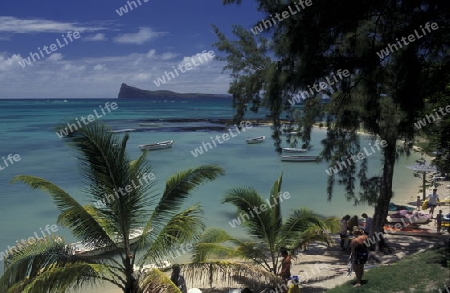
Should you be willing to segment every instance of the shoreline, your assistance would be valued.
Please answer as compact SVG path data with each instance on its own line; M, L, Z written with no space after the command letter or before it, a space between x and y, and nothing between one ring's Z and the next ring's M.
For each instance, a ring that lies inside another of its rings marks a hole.
M333 235L334 245L328 247L319 243L312 243L306 251L302 251L294 258L291 270L292 274L300 276L303 293L322 292L344 283L354 278L354 273L351 277L347 277L347 265L348 255L340 251L339 246L339 235ZM365 265L366 271L373 267L389 265L394 263L406 256L431 247L445 237L450 237L447 233L438 237L425 237L398 235L394 233L387 233L385 237L390 246L394 248L394 252L390 254L386 254L377 253L376 256L381 260L380 264L373 262L369 262ZM411 170L411 177L407 177L406 181L399 184L394 183L393 190L402 189L394 195L392 201L398 204L407 204L417 197L418 191L419 179L414 177ZM78 291L69 291L72 293L78 292L89 293L101 293L106 292L117 293L121 293L121 290L109 284L105 284L104 286L92 288L88 288ZM202 288L202 293L213 292L227 293L229 289L209 288ZM436 229L434 219L431 223L422 226L425 228L432 229ZM446 184L450 182L446 181L440 181L444 183L438 190L447 190L450 194L450 189L445 189ZM186 280L188 288L192 288L195 284L191 284ZM445 209L450 213L450 207L448 204ZM402 170L402 173L410 172L410 170ZM440 192L444 195L440 198L446 198L444 192Z

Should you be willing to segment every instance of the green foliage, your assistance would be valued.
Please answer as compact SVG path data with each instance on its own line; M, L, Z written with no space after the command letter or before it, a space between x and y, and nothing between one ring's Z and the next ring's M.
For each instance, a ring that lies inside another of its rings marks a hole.
M446 287L450 282L450 278L448 272L448 268L442 267L441 263L442 255L442 251L446 248L441 248L438 250L430 250L405 257L396 263L388 266L382 266L371 269L365 273L363 278L369 282L358 288L352 288L351 281L332 289L326 291L332 293L365 292L444 292Z
M304 112L297 124L302 126L302 138L308 143L310 127L325 112L327 136L323 143L323 156L332 166L350 155L355 155L361 151L360 137L355 133L362 127L375 139L386 140L388 145L383 151L382 169L379 175L371 178L367 177L367 160L363 160L328 178L327 194L331 200L334 183L345 185L347 199L360 203L376 204L373 229L380 231L383 227L392 193L394 165L399 154L409 154L417 129L413 126L417 119L422 118L424 106L436 103L443 97L448 97L448 77L450 62L448 58L450 31L446 29L450 24L450 3L446 1L425 0L421 1L407 1L349 0L343 5L341 1L334 0L323 2L315 2L311 6L271 27L265 34L272 39L270 49L277 66L267 67L264 81L256 87L262 99L261 104L270 109L274 125L275 150L280 148L279 128L281 109L291 106L286 102L294 94L342 69L348 69L350 77L341 79L332 86L319 92L330 96L331 102L320 110L315 107L304 107ZM444 122L439 126L437 144L440 153L437 159L440 166L447 168L449 157L448 128ZM258 8L268 16L287 10L294 1L257 0ZM438 24L439 29L431 31L415 41L400 47L396 41L412 34L427 22ZM241 87L251 88L252 72L242 77L233 75L232 85L237 84ZM395 44L398 48L383 57L378 53L390 44ZM227 64L231 69L243 67L245 57ZM234 44L220 36L218 47L223 43ZM235 47L222 51L231 56ZM358 182L361 189L359 193L355 192ZM401 148L396 147L399 140L403 142ZM245 99L237 94L236 99ZM245 112L236 113L241 117ZM227 0L227 4L236 2Z
M61 188L44 179L28 175L19 175L13 178L12 183L23 182L32 188L46 191L52 198L59 211L58 223L70 230L77 239L95 246L103 247L105 251L95 256L85 256L81 254L75 254L72 248L59 239L27 246L20 249L8 262L7 268L0 280L0 288L2 292L59 292L105 281L112 283L127 293L142 293L144 288L150 288L156 292L178 292L171 281L153 270L148 277L144 274L137 276L134 272L134 264L147 262L156 263L163 256L168 254L176 245L197 239L204 228L202 209L198 204L182 209L183 204L195 188L207 181L212 181L225 172L216 165L206 165L179 172L167 179L166 187L161 195L151 191L155 183L148 180L138 181L151 173L152 169L148 166L145 152L134 160L130 160L125 152L128 135L119 140L104 123L96 121L64 137L66 143L76 151L81 173L85 179L84 190L90 202L104 201L104 206L88 205L83 206ZM144 229L135 246L131 244L130 232L136 229ZM142 258L136 258L138 250L144 251ZM130 192L125 186L133 186ZM113 256L119 256L121 260L116 260ZM112 199L105 197L115 194ZM136 189L136 181L140 184Z
M302 208L292 213L284 223L281 213L281 194L282 174L273 184L269 197L270 205L252 188L235 188L227 192L223 202L233 204L236 208L237 214L253 212L252 216L242 224L250 239L240 239L230 236L227 232L216 228L207 230L203 235L194 249L194 262L204 262L224 255L251 260L269 272L276 273L278 269L279 256L278 252L281 247L287 247L293 252L307 244L314 241L324 242L329 246L332 242L329 233L333 233L339 230L338 218L324 218L306 209ZM255 206L259 208L264 204L268 208L254 211Z

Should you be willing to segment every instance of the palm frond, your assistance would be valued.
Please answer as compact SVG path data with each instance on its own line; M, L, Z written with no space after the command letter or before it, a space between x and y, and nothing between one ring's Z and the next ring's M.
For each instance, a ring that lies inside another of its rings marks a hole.
M85 282L93 283L106 270L106 266L101 266L95 262L87 263L86 260L74 254L72 248L64 243L61 238L56 238L48 236L33 243L20 246L11 256L8 260L6 269L0 280L0 287L3 292L9 290L14 293L16 289L22 292L60 292L72 286L78 286Z
M234 188L227 192L225 197L222 203L232 203L237 209L237 213L243 222L243 225L251 236L261 240L266 240L267 242L271 242L277 232L270 229L274 226L271 208L273 202L270 202L271 199L267 199L269 202L263 200L261 196L252 188Z
M312 225L316 224L322 227L322 229L328 229L323 222L321 217L315 214L311 210L304 208L300 208L289 215L287 221L283 225L281 230L281 234L285 237L293 233L298 232L302 232Z
M70 289L81 289L83 285L90 285L94 284L102 279L112 282L119 287L124 287L118 282L114 281L109 273L108 267L102 264L76 263L66 264L64 267L54 267L50 266L38 274L37 276L26 281L21 292L26 293L44 293L65 292Z
M209 228L202 234L198 242L194 247L192 261L195 262L203 262L210 259L214 258L233 257L242 256L237 249L235 245L241 244L239 240L230 236L225 230L217 228Z
M12 179L11 183L22 182L34 189L42 190L47 192L51 195L56 206L61 212L57 223L71 230L75 237L86 240L98 245L113 243L111 239L110 234L106 231L105 227L100 224L92 214L67 193L65 191L54 184L44 179L35 176L23 175L18 175Z
M78 160L82 175L87 182L85 191L96 200L102 201L106 204L107 208L101 210L104 214L116 227L116 232L123 234L126 239L132 226L137 227L143 225L150 215L150 211L146 210L148 206L148 198L144 193L152 186L147 184L136 184L141 177L145 174L151 173L151 169L146 165L145 152L136 160L131 164L125 152L126 144L129 138L127 133L120 142L111 132L111 128L104 123L95 121L79 129L78 129L65 138L66 143L78 152Z
M180 289L170 280L170 278L160 271L156 269L153 269L140 276L139 281L139 286L142 292L165 293L181 293Z
M247 286L255 288L267 288L269 284L274 284L281 281L277 276L257 266L241 263L222 261L216 261L218 262L196 263L187 264L181 266L186 280L191 287L204 288L217 288L242 287Z
M162 229L164 225L179 209L184 202L185 199L189 196L190 192L206 181L211 181L216 179L220 175L224 175L224 170L216 165L205 165L193 169L189 169L177 173L169 178L166 182L166 186L161 198L154 211L150 219L145 226L144 233L146 233L151 229L157 233Z
M311 211L303 208L294 212L289 216L280 233L281 237L284 239L286 246L287 246L294 250L305 246L312 242L324 242L328 245L332 245L333 241L331 237L331 233L336 233L339 229L339 220L333 217L329 218L324 218L315 214Z
M194 205L187 208L179 213L174 215L164 226L158 233L149 233L146 241L150 242L151 246L141 258L138 263L141 265L148 261L154 263L158 262L167 258L171 251L175 250L177 245L184 243L188 243L192 241L197 241L200 236L201 232L204 228L202 208L198 205ZM140 242L140 247L145 247L145 243Z
M280 228L282 224L281 205L277 204L272 208L273 210L273 223L275 223L275 227L272 228L277 229L279 229ZM276 197L276 202L278 203L279 201L279 197L281 190L283 173L281 173L279 177L274 183L272 187L270 195L273 197Z

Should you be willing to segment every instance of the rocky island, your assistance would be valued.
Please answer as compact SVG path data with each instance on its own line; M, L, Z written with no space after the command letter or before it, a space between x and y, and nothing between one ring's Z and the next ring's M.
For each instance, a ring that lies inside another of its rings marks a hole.
M178 93L171 91L165 90L161 90L153 91L140 89L126 84L122 83L118 96L119 99L140 98L231 98L231 95L223 94L215 94L193 93Z

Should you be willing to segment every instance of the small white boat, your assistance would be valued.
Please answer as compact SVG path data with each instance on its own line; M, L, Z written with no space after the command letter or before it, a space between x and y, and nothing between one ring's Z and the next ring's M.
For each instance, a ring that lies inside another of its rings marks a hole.
M146 127L160 127L164 124L162 123L139 123L139 126Z
M155 150L160 149L171 148L174 141L172 140L168 141L166 141L155 143L156 144L151 144L139 145L139 148L142 150Z
M298 155L294 155L290 156L281 156L281 161L305 162L309 162L320 161L322 157L320 156L316 156Z
M254 144L263 142L265 140L265 136L259 136L261 137L257 137L246 139L247 144Z
M166 269L172 266L172 265L168 260L164 260L158 263L142 265L141 267L134 265L134 271L137 272L147 272L153 269Z
M98 255L115 249L117 245L112 245L110 246L106 245L98 246L93 244L80 241L81 242L77 242L69 244L74 250L74 254L90 256ZM137 242L143 231L142 229L131 229L129 237L131 245ZM123 238L117 235L114 240L115 244L119 244L123 243Z
M133 129L127 128L129 129L122 129L110 131L113 133L117 133L128 132L132 132L136 130L137 129Z
M299 148L282 148L283 152L288 153L303 153L308 151L307 149Z
M387 222L390 223L407 223L410 225L420 225L427 224L432 221L431 216L431 214L423 213L419 211L401 210L396 213L392 214L390 214L387 218Z

